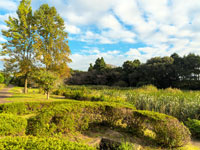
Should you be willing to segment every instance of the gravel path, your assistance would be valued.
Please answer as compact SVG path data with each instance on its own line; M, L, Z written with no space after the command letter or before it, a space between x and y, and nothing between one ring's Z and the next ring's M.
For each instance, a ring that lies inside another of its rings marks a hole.
M5 103L9 103L12 101L8 101L4 99L11 97L9 96L11 96L13 95L9 92L8 92L12 87L13 86L9 86L5 88L0 90L0 104Z

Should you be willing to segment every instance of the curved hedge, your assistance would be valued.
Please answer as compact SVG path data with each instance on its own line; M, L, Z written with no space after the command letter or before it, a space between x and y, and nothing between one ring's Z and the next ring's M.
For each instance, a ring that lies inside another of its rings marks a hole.
M9 114L0 114L0 136L15 135L24 135L26 130L27 122L27 120L21 117L15 115Z
M6 137L0 139L0 150L93 150L97 149L89 146L74 142L70 142L65 140L54 138L48 137L44 138L32 137Z
M44 110L36 116L33 117L28 120L28 124L27 133L33 135L39 136L43 136L47 135L49 136L57 134L55 133L60 133L64 134L73 131L82 131L87 130L92 123L101 123L103 122L115 127L120 127L125 129L134 134L137 133L143 134L146 129L150 130L156 134L155 142L163 146L172 147L177 147L182 146L186 144L190 141L190 133L188 129L181 123L175 118L167 115L154 112L146 111L140 111L129 108L124 108L116 106L107 105L89 104L85 104L66 104L60 105L52 109Z

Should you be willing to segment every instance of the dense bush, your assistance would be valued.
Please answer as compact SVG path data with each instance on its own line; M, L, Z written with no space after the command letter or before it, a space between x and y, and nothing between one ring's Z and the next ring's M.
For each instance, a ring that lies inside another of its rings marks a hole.
M136 130L144 132L147 129L152 130L156 135L155 139L156 143L157 143L163 146L172 147L178 147L182 146L186 144L190 141L190 131L181 123L175 118L167 115L154 112L146 111L134 111L133 114L133 118L128 126L131 129Z
M12 103L0 104L0 113L10 113L20 115L22 115L34 113L41 111L43 109L52 108L56 105L57 105L65 103L69 103L69 101L56 101L54 102L20 102Z
M106 105L100 104L93 104L89 103L87 104L81 103L83 104L63 104L48 110L44 110L38 115L33 117L28 120L28 124L27 133L33 135L40 136L60 134L60 133L64 134L76 131L83 131L89 128L90 124L97 123L103 123L115 127L119 127L124 129L134 134L143 134L146 129L152 130L156 135L155 142L163 146L172 147L177 147L182 146L186 144L190 141L190 133L188 129L175 118L167 115L154 112L146 111L139 111L128 108L124 108L119 106Z
M33 137L6 137L0 139L0 150L94 150L97 148L90 147L79 143L66 141L66 140L54 138L45 137L41 138Z
M0 114L0 136L15 135L24 135L26 130L27 123L26 119L20 117L15 115L9 114Z
M186 125L190 130L193 136L197 138L200 138L200 120L192 119L187 119L189 120L185 122Z

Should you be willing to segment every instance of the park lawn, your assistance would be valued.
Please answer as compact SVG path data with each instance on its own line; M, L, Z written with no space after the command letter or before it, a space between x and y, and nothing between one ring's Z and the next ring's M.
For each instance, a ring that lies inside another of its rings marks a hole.
M55 101L63 101L63 96L53 95L51 95L49 100L48 101L45 94L41 94L39 93L39 89L35 88L30 88L28 89L28 93L26 94L23 93L23 89L25 88L21 87L14 87L8 92L12 93L12 96L8 98L6 98L7 101L18 102L31 102L46 101L50 102Z

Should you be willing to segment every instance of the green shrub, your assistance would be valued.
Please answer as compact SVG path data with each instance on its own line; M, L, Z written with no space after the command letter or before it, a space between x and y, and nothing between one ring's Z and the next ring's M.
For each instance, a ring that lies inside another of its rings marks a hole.
M27 123L26 119L20 117L15 115L9 114L0 114L0 136L15 135L24 135L26 130Z
M48 109L55 107L57 105L63 104L66 103L70 103L67 101L57 101L53 102L24 102L10 103L0 104L0 113L10 113L20 115L24 115L38 112L42 110L43 109L45 109L50 108Z
M170 147L177 147L182 146L186 144L190 141L190 133L188 129L175 118L167 115L154 112L146 111L140 111L128 108L117 106L105 104L77 103L79 104L65 104L56 106L52 109L44 110L38 115L33 117L28 120L28 124L27 133L32 135L39 136L43 136L47 135L50 136L61 133L64 134L71 132L88 130L90 124L97 123L103 123L115 127L119 127L124 129L134 134L144 134L144 130L148 129L155 133L155 142L163 146Z
M134 144L126 142L123 142L119 147L117 150L136 150L136 146Z
M0 139L0 150L95 150L96 148L85 145L79 143L66 141L66 140L54 138L48 137L39 138L37 137L6 137Z
M200 138L200 120L192 119L187 119L189 120L185 122L186 125L189 129L194 137L199 138Z
M0 72L0 83L3 83L5 78L4 77Z

